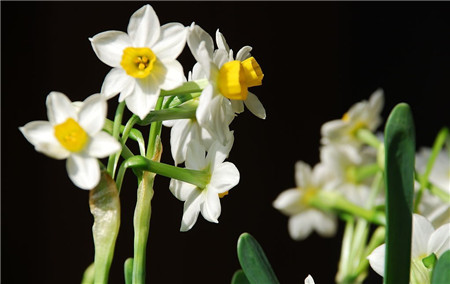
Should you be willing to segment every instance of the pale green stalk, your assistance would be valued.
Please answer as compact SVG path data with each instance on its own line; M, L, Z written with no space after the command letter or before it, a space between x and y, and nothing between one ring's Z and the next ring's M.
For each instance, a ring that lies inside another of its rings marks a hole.
M112 135L116 140L119 140L120 128L122 122L123 114L125 106L125 101L118 104L115 115L114 120ZM117 156L121 155L119 154L121 153L117 153L110 156L109 157L107 168L107 171L111 176L114 179L117 164L115 161Z
M376 150L382 144L378 138L369 130L365 128L361 128L357 130L355 134L357 139L375 148Z

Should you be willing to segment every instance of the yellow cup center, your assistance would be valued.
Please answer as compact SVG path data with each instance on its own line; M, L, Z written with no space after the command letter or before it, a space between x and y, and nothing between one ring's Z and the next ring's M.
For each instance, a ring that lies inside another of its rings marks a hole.
M246 100L247 98L249 87L258 86L262 84L262 80L264 75L259 65L253 57L251 57L241 62L237 60L231 61L224 64L219 71L218 86L221 93L227 98L235 100Z
M123 50L122 60L120 64L127 74L133 77L138 78L144 78L148 76L151 72L154 66L156 60L156 56L150 48L138 48L128 47Z
M303 190L304 192L302 196L300 201L303 205L308 206L311 199L317 194L318 190L319 189L312 187L308 187L310 188L302 188L302 192Z
M219 195L219 198L223 198L225 196L229 194L229 191L226 191L222 193L217 194Z
M54 135L64 148L72 152L78 152L84 149L88 141L89 137L82 127L72 118L69 118L64 122L55 126L54 127Z

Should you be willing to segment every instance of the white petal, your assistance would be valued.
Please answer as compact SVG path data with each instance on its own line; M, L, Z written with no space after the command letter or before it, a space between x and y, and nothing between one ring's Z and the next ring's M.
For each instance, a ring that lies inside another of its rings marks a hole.
M191 195L194 190L198 191L197 187L196 186L189 183L183 182L175 179L171 179L169 187L170 190L175 197L181 201L186 201L189 196Z
M103 128L105 120L107 113L107 106L106 99L103 95L99 94L95 94L90 96L84 101L82 106L79 112L79 118L78 122L81 127L91 136L92 136L99 132Z
M205 150L204 146L198 143L191 143L193 142L189 143L187 147L186 160L185 162L186 168L198 170L200 170L206 167L207 166L205 156Z
M89 190L93 189L97 185L100 180L100 170L98 162L96 158L85 156L73 154L67 159L66 166L69 177L75 185L82 189Z
M199 103L196 112L196 117L199 122L202 126L208 123L209 122L210 114L210 107L211 101L214 95L213 90L213 86L211 85L207 85L202 92L199 99Z
M218 165L214 168L214 172L212 174L210 182L210 186L214 187L217 191L217 193L223 193L230 190L239 183L240 178L240 174L236 166L232 163L228 162L223 163Z
M219 49L224 49L227 53L231 50L230 49L222 33L220 33L219 29L217 29L216 34L216 42Z
M311 275L308 275L306 279L305 277L304 283L307 284L315 284L315 283Z
M119 142L106 132L101 131L91 138L90 142L87 146L86 150L89 156L97 158L104 158L112 154L117 152L121 149L121 145Z
M135 12L131 17L128 26L127 31L131 38L135 47L152 47L160 37L160 25L159 20L154 10L151 6L147 4Z
M122 59L124 49L132 46L132 41L126 33L119 31L107 31L98 34L91 38L90 39L92 47L98 58L103 62L108 65L112 67L121 67L120 63Z
M297 214L303 211L304 211L304 207L302 206L300 201L302 196L302 192L298 189L297 188L293 188L284 191L280 193L273 203L273 207L279 210L284 214L289 216Z
M193 227L197 220L198 216L200 212L200 206L203 201L202 191L198 190L193 190L187 199L184 204L184 211L180 231L187 231L191 229Z
M339 120L335 120L329 121L323 124L321 128L321 133L322 137L321 142L323 144L327 144L337 139L343 135L342 133L347 129L348 125L349 124L344 121L340 119Z
M56 92L51 92L47 97L46 101L47 109L47 113L49 121L52 125L56 125L60 124L64 122L69 118L74 118L72 119L77 120L77 113L76 109L72 104L70 100L67 96L62 93Z
M252 47L248 46L243 46L238 52L236 56L236 60L242 61L250 57L251 57L251 55L250 53L252 49Z
M189 31L187 39L187 42L192 54L199 63L202 60L198 56L198 51L199 53L201 43L203 42L204 55L209 59L211 59L213 54L214 46L213 40L210 35L206 32L199 26L192 23L188 30Z
M428 243L428 253L435 253L438 258L442 255L445 251L450 250L450 223L446 223L448 224L443 225L436 230L431 236Z
M371 112L377 115L381 112L384 105L384 93L383 89L379 88L372 94L369 100L369 103Z
M63 147L57 140L54 135L54 128L49 122L45 121L34 121L28 123L24 126L19 128L25 137L30 143L34 145L36 151L41 152L50 157L57 159L63 159L67 158L71 153Z
M211 146L208 153L206 158L207 162L211 167L212 170L214 170L216 166L216 165L220 165L228 156L231 150L232 146L234 142L234 137L229 137L232 139L228 139L228 143L226 145L222 145L219 141L215 141Z
M218 223L218 218L220 215L221 211L221 207L220 200L218 194L214 189L209 189L208 187L206 194L206 199L201 205L201 211L202 215L207 221L215 223Z
M313 222L310 217L308 211L306 211L299 214L293 216L289 218L288 225L288 230L290 235L294 240L298 240L298 241L306 239L311 233L313 230L313 226L312 222Z
M246 100L244 102L248 109L256 116L262 119L265 119L266 117L266 113L264 108L262 104L258 98L253 93L249 92L248 91L248 96Z
M298 161L295 165L295 175L296 185L299 187L304 188L308 187L311 183L311 179L312 173L310 165L302 161Z
M427 253L429 239L434 231L432 224L424 217L415 213L413 216L412 233L412 241L411 256L414 258L422 255Z
M233 111L233 112L238 113L238 114L243 112L244 110L244 102L240 100L231 100L231 104Z
M149 77L140 80L136 80L136 84L134 90L130 95L125 98L126 104L129 110L138 116L143 120L149 112L153 110L159 97L160 90L150 75Z
M127 75L125 71L121 68L113 68L106 76L102 85L101 92L108 99L113 97L120 93L130 85L134 83L133 78Z
M129 77L130 79L129 84L125 86L125 87L121 92L118 101L121 102L122 102L129 96L134 92L136 84L137 84L137 80L136 80L133 78Z
M164 67L164 72L162 77L160 81L160 88L166 90L170 90L178 87L182 85L186 80L184 74L182 65L177 61L176 60L172 60L170 61L161 62L161 63Z
M224 64L232 59L226 51L222 49L218 49L214 52L213 56L213 60L214 64L220 68Z
M178 23L169 23L161 27L161 32L160 37L158 41L151 49L160 60L175 60L180 54L183 50L186 43L187 29L182 25Z
M384 272L385 252L385 244L383 244L378 247L374 249L370 255L366 258L369 260L370 265L374 271L380 275L380 276L384 276Z
M331 237L335 235L337 228L337 221L334 215L325 213L320 211L315 211L315 217L316 221L313 223L314 227L318 234L324 237Z
M186 157L187 146L191 139L191 135L189 135L191 128L191 124L189 119L181 119L183 120L178 120L176 124L172 127L171 131L170 140L171 150L172 156L176 165L177 165L185 161Z

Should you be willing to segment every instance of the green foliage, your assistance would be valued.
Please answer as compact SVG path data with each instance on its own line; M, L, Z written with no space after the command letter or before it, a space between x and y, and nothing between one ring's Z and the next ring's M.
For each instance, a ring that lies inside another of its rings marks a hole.
M438 260L434 268L431 281L432 284L445 284L450 283L450 250L447 250Z
M234 274L232 278L231 284L250 284L250 283L245 274L243 270L242 269L238 269Z
M409 283L412 223L413 190L414 182L415 135L414 124L410 108L407 104L401 103L396 106L391 113L386 124L385 133L385 163L386 195L386 213L387 217L386 234L386 250L384 283L394 284L403 283Z
M254 237L247 233L242 233L238 240L237 248L238 258L241 265L243 271L249 283L255 284L266 283L279 283L279 282L262 248L259 244ZM243 281L242 275L234 273L233 280L236 278ZM244 282L231 282L234 283L246 283Z

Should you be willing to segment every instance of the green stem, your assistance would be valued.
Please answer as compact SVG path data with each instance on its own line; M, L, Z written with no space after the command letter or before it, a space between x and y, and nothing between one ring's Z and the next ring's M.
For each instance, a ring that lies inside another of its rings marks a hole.
M147 148L147 153L146 157L150 159L152 159L156 152L156 143L161 131L162 123L161 121L155 121L151 123L151 126L149 134L149 138ZM160 96L155 107L155 111L157 111L161 109L163 102L164 98Z
M361 140L360 141L365 143L375 148L376 150L382 144L378 138L369 130L364 128L361 128L357 130L355 134L357 139Z
M320 193L310 199L309 203L313 206L322 210L327 211L333 210L337 211L362 218L379 225L386 225L386 218L384 212L373 210L369 210L359 206L347 200L343 196L336 192L328 191L321 191Z
M179 106L166 109L158 109L150 112L143 120L139 120L137 123L142 126L146 126L153 122L158 122L168 120L183 119L187 119L194 118L198 104L198 101L191 101Z
M354 227L354 218L350 216L345 215L346 217L346 223L343 237L340 258L338 272L336 276L336 282L340 284L348 273L350 253L350 250L353 237Z
M119 140L120 128L123 116L123 114L125 106L125 101L120 103L119 103L118 107L117 107L114 119L113 129L112 132L112 136L117 140ZM111 176L114 179L117 163L115 163L116 157L117 156L121 154L119 153L115 153L117 154L110 155L108 160L107 171Z
M425 171L423 175L419 175L419 179L420 185L419 191L417 192L416 199L414 205L414 212L418 212L418 208L424 191L428 183L428 179L436 159L445 143L447 136L449 131L448 128L442 128L439 132L434 142L432 149L431 154L427 162Z
M174 96L186 94L190 93L194 93L201 92L209 83L210 82L206 79L200 79L202 80L192 81L186 82L181 86L172 90L166 91L167 90L162 90L160 95L161 97L168 96Z

